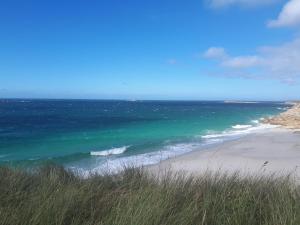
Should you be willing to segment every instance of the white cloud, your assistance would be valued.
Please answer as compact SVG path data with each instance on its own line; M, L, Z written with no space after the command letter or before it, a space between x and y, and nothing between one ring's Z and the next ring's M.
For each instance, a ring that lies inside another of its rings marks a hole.
M271 27L282 27L291 26L300 25L300 0L291 0L285 4L277 19L276 20L272 20L268 22L268 26Z
M209 58L213 58L217 59L222 58L226 58L227 56L227 55L224 48L216 47L212 47L210 48L204 53L204 57Z
M290 83L294 83L298 80L300 80L300 37L290 42L277 46L268 46L260 47L255 55L247 56L231 56L224 51L223 54L227 57L218 57L219 64L226 72L226 74L236 74L239 76L251 78L268 78L277 79L283 82ZM209 51L206 51L205 55Z
M238 56L240 57L235 57L229 58L223 61L222 64L224 66L235 68L245 68L255 66L261 64L263 60L258 56Z
M219 8L236 5L244 6L248 6L252 7L254 6L267 5L276 2L278 2L278 0L207 0L208 4L212 7L215 8Z
M257 56L246 56L230 57L226 52L224 48L218 47L210 47L203 55L204 57L210 59L214 59L221 60L221 65L228 67L237 68L244 68L253 66L259 63L262 60Z

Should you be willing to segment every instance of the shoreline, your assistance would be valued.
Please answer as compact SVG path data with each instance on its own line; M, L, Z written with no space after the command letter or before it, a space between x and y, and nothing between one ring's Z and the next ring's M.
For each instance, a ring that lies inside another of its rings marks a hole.
M247 134L247 135L234 140L228 140L215 146L209 146L203 149L199 149L179 156L162 161L160 163L146 167L148 171L156 175L162 175L169 172L182 172L191 175L201 175L207 172L233 174L237 173L243 176L252 175L272 175L276 176L285 175L289 175L298 182L300 182L300 117L300 103L297 102L288 110L276 116L265 119L261 121L263 124L276 125L277 127L267 129Z
M166 146L166 148L160 151L146 153L129 156L123 158L119 158L113 159L107 158L106 163L100 165L92 169L93 170L83 171L84 176L88 176L85 174L104 173L118 173L123 171L124 167L133 167L150 168L155 167L167 161L179 158L192 153L200 151L204 151L218 147L230 142L234 141L239 140L253 134L258 133L265 132L268 130L274 129L276 126L268 124L260 123L259 120L252 120L250 124L241 125L239 124L233 126L229 129L224 130L216 133L206 134L201 136L202 140L201 142L196 142L180 143L172 145ZM185 144L184 148L181 147Z
M264 123L264 118L250 120L249 122L244 124L236 124L225 130L201 135L202 142L181 143L170 145L159 151L127 156L113 159L107 158L106 162L89 170L82 170L83 176L88 176L85 174L104 173L119 173L126 167L140 167L152 171L156 170L155 174L160 173L160 169L156 169L161 165L173 160L181 159L181 157L200 151L208 151L212 149L221 147L227 143L238 141L254 134L269 132L278 127L278 125ZM110 153L106 156L114 155L110 152L122 149L130 146L124 146L122 147L96 152L90 152L95 155L101 153ZM185 150L182 149L182 145L189 145ZM166 170L166 168L162 168L162 170ZM281 114L279 114L274 116L275 117ZM176 168L174 171L178 171Z
M300 129L300 103L298 102L292 102L289 104L293 105L291 108L280 114L276 116L264 119L262 122L268 124L277 125L290 129Z
M278 176L283 175L289 175L299 182L300 178L300 132L296 130L291 130L284 128L274 128L250 134L235 140L227 141L221 144L203 149L190 152L180 156L162 161L158 164L152 165L147 167L148 171L156 175L162 175L169 172L182 172L186 174L198 176L207 172L232 174L237 173L243 176L252 175L274 175Z

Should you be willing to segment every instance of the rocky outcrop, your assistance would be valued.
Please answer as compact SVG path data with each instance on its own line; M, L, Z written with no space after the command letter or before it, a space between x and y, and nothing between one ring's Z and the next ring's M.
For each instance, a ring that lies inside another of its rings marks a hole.
M264 123L267 123L275 125L280 125L287 128L296 129L300 129L300 103L298 102L296 103L294 103L293 107L282 113L277 116L269 118L263 120Z

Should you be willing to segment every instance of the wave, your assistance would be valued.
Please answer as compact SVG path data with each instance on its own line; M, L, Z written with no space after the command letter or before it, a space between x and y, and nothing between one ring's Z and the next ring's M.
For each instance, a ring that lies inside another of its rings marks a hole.
M285 111L291 108L289 107L279 107L276 109L280 110Z
M209 134L201 136L204 139L208 139L221 138L225 139L232 138L238 138L245 135L252 133L263 131L267 129L270 129L278 127L277 125L266 124L258 123L257 126L247 125L246 125L242 128L240 127L244 125L237 125L232 127L239 127L239 129L234 129L226 130L222 132L217 132L213 133L211 130L209 133Z
M232 126L233 129L244 129L252 127L252 125L238 125L240 124Z
M8 157L7 156L5 153L4 155L0 155L0 159Z
M103 156L116 155L124 153L130 146L122 146L124 147L117 148L113 148L108 150L96 151L92 151L91 150L90 155L95 156Z
M278 111L279 110L285 111L289 109L289 107L277 107Z
M218 132L210 131L208 134L200 136L196 136L192 142L182 143L173 144L168 141L165 142L166 145L162 147L159 151L155 151L151 152L128 156L116 158L104 158L104 160L101 164L97 166L92 169L87 170L81 169L77 170L82 176L86 177L92 174L111 173L117 173L121 171L126 167L139 167L143 166L156 164L164 160L182 155L192 151L203 149L209 146L216 145L221 143L225 141L234 140L241 137L251 133L259 132L277 127L274 125L262 124L258 121L252 122L256 125L242 125L238 124L232 127L236 128L229 129L222 132ZM127 150L128 146L124 146L124 147L107 150L105 151L93 152L94 155L103 156L113 154L121 154Z
M117 173L121 171L126 167L137 167L156 164L163 160L176 157L177 156L182 155L191 151L199 149L200 147L213 143L207 142L196 142L192 143L186 143L172 144L162 147L160 151L157 151L134 155L124 157L114 158L108 158L104 161L98 166L92 169L87 170L76 168L70 168L75 170L84 177L88 177L90 174L113 173Z
M165 160L179 156L203 148L217 144L222 143L224 139L208 139L210 140L205 140L183 143L173 144L169 144L163 147L159 151L155 151L136 155L126 156L127 157L112 158L107 158L98 166L88 170L84 169L74 168L80 174L84 177L87 177L92 174L102 174L113 173L111 174L117 173L121 171L127 167L137 167L153 165Z

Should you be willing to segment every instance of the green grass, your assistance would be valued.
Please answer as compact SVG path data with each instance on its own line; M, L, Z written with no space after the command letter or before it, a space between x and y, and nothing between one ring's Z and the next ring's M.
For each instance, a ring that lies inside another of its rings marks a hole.
M179 174L173 175L169 174L158 180L145 174L141 169L127 169L120 175L97 175L84 179L57 166L45 166L33 172L8 168L0 168L0 225L7 225L94 225L98 224L121 225L125 224L136 225L167 225L249 225L300 225L300 188L290 182L289 177L257 177L241 178L237 175L230 175L207 174L197 178L183 176Z

